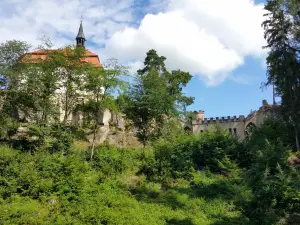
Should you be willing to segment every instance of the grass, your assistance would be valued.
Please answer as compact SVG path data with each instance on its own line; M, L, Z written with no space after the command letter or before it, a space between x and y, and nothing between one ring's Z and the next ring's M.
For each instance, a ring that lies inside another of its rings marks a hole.
M136 149L132 150L126 149L105 148L97 149L94 161L88 162L85 151L74 151L69 155L63 156L59 153L52 155L46 152L39 152L32 154L22 152L5 147L0 147L0 195L0 224L99 224L122 225L201 225L212 224L216 225L229 224L248 224L242 216L237 204L243 199L247 199L248 191L233 178L224 177L203 172L195 172L192 180L178 179L174 180L167 187L158 182L148 181L144 175L136 173L142 163L141 158L142 150Z

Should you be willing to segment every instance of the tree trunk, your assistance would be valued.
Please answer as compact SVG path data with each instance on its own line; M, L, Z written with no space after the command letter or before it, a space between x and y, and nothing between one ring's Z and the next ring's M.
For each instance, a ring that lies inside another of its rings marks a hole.
M142 139L143 147L145 148L146 147L147 137L146 136L147 134L145 126L143 130L143 135Z
M43 126L45 127L47 123L48 117L48 112L50 107L49 106L49 101L47 101L44 97L43 103L44 101L44 108L42 114L42 126Z
M42 126L44 126L45 128L47 121L47 114L46 110L48 109L44 109L42 115Z
M64 118L63 122L66 123L67 123L68 115L68 94L66 91L65 96L66 94L65 99L65 109Z
M296 147L297 151L300 151L300 148L298 134L298 130L296 126L294 126L295 132L295 137Z
M91 153L90 160L92 161L94 153L96 139L97 127L98 127L96 122L93 135L93 139L92 144Z
M96 135L98 127L98 120L99 110L100 112L98 104L99 100L99 95L97 92L96 99L96 105L95 120L95 124L93 138L91 153L90 161L91 160L92 160L94 152L96 139Z

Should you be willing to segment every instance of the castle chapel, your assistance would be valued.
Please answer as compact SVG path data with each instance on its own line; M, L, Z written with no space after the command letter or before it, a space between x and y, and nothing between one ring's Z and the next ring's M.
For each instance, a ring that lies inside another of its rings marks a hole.
M98 55L94 53L87 49L86 48L85 44L86 40L83 29L82 21L81 21L78 33L76 37L76 47L79 47L84 49L83 57L79 60L84 63L89 63L96 67L102 67ZM39 60L44 60L47 58L47 54L48 54L52 52L59 51L57 50L38 50L28 53L23 56L24 57L34 63L35 62ZM64 114L65 112L62 106L63 96L65 92L63 89L58 89L56 92L56 97L57 104L59 107L60 122L64 120ZM76 124L80 124L83 120L83 114L79 112L74 112L69 115L67 119L69 123ZM103 118L99 118L100 122L104 124L104 125L108 125L108 122L111 117L110 111L106 110L101 117ZM80 92L81 98L80 96L80 101L84 101L88 97L88 93L77 91Z
M86 43L85 34L84 36L82 21L81 21L78 33L76 39L76 45L77 47L81 47L85 49L84 57L80 60L83 62L87 62L97 67L101 67L102 66L99 59L98 55L92 52L85 48L85 41ZM27 54L27 56L31 59L35 60L36 59L42 59L42 60L46 59L47 55L50 51L58 51L56 50L38 50Z

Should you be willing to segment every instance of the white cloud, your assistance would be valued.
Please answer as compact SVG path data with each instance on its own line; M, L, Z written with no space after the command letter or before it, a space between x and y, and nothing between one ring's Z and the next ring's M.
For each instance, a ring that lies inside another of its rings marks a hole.
M217 85L227 78L232 71L242 65L246 56L252 56L263 60L264 52L260 46L265 45L261 23L263 19L263 6L254 4L253 0L149 0L149 5L137 0L15 0L0 0L0 42L13 39L24 40L37 47L37 39L43 35L49 36L56 47L75 43L75 37L77 33L81 14L83 14L83 25L90 49L99 54L101 61L111 57L126 61L132 67L132 71L140 68L148 50L152 48L156 49L159 54L167 57L167 68L172 69L182 69L198 75L209 85ZM137 20L137 14L143 18L141 21ZM105 44L105 49L100 48ZM148 12L146 16L142 14Z
M149 14L145 16L138 28L134 28L128 27L115 33L106 44L106 51L122 59L129 58L141 61L149 49L153 48L157 50L159 54L167 57L167 66L171 69L182 69L198 75L210 85L217 85L227 78L232 71L244 63L244 59L247 55L264 59L264 52L261 48L265 43L261 26L264 12L263 5L257 5L251 0L169 0L169 4L165 12L156 14Z
M127 64L129 68L129 72L132 74L136 74L137 70L142 69L143 67L143 63L140 61L132 61L128 63Z
M83 23L85 35L91 41L97 45L105 44L105 40L128 23L133 20L132 7L134 0L91 0L87 1L83 0L0 0L0 43L7 40L16 39L26 41L31 44L37 45L37 38L45 35L51 38L56 47L60 47L67 44L73 44L78 31L81 15L83 15Z

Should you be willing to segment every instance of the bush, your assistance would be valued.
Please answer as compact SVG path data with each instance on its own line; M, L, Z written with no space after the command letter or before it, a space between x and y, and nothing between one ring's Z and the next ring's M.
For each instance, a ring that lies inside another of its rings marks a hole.
M95 157L92 161L86 160L84 151L71 151L67 154L62 155L60 151L51 153L44 148L39 151L29 153L0 146L0 221L4 224L97 224L142 225L155 224L159 225L166 224L199 224L203 225L216 224L234 224L233 221L245 222L244 218L240 217L240 212L234 205L235 200L245 197L244 190L228 177L200 172L189 172L193 178L188 181L181 178L172 181L171 185L165 186L158 182L150 182L141 175L137 175L138 168L148 167L149 171L154 160L154 154L151 148L140 149L96 148ZM151 171L155 177L157 173L155 169Z
M138 157L137 153L133 150L111 147L98 147L95 151L95 156L93 159L92 164L93 162L93 167L98 170L106 177L114 177L122 173L127 170L131 169L135 166L137 162L136 161ZM88 160L89 156L87 153L87 158Z
M151 148L144 148L142 153L140 154L139 155L138 160L141 162L139 166L139 171L138 169L137 175L139 175L144 174L148 179L149 180L156 180L158 172L156 166L156 162L153 149Z
M235 139L232 135L225 133L221 131L215 132L207 132L200 136L198 147L194 149L193 154L194 161L197 169L201 169L201 168L205 167L213 172L222 173L228 173L231 169L235 169L236 166L233 160L236 160L236 152L239 151L238 149L240 146L237 139Z
M60 123L56 123L58 124L53 124L50 129L50 135L49 146L48 148L51 153L57 152L61 152L61 154L65 154L69 153L71 146L74 140L74 135L73 135L71 127L67 125Z
M238 169L235 162L236 158L236 152L240 146L238 142L235 138L228 134L219 131L217 132L208 132L199 136L182 136L171 142L161 140L155 143L154 147L155 151L155 158L156 162L155 166L158 173L161 178L164 179L168 177L176 178L180 177L191 178L192 171L207 169L216 173L229 174L229 172Z
M254 129L245 144L248 151L248 169L245 174L244 179L252 190L253 198L249 204L244 205L245 214L256 224L294 224L289 222L295 218L300 209L300 192L299 173L296 168L288 164L288 159L292 152L291 148L294 142L292 133L289 129L289 125L285 124L281 119L268 119L262 126Z
M281 218L285 217L289 210L288 209L290 204L289 199L285 197L285 193L291 188L292 176L292 171L287 162L290 151L281 145L275 145L265 140L266 143L257 151L250 169L245 173L245 179L248 183L248 185L252 190L253 194L253 198L246 211L248 216L254 221L260 222L260 224L276 224Z
M246 144L247 144L246 148L251 151L252 150L259 149L260 147L265 145L265 140L267 140L272 143L276 143L281 142L282 145L290 147L291 149L295 149L295 143L293 129L290 125L286 123L280 118L269 118L259 127L258 128L254 128L247 140Z

